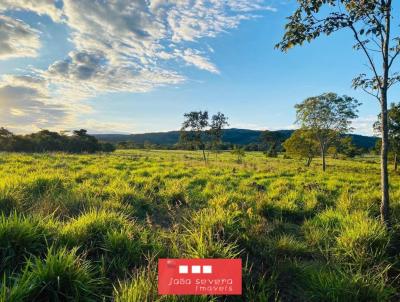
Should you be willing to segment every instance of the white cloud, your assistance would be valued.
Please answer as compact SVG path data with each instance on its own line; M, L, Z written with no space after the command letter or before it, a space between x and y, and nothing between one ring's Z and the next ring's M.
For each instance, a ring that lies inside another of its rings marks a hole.
M371 136L375 134L373 130L373 124L377 121L377 117L375 116L365 116L367 117L362 117L358 118L353 121L352 126L355 130L354 129L354 133L358 134Z
M155 67L151 70L145 68L136 70L127 66L122 66L111 64L109 60L101 53L92 53L83 51L79 52L71 52L65 60L54 62L47 71L41 74L59 87L59 94L68 99L77 100L83 99L94 96L100 93L111 92L132 92L141 93L149 91L156 86L162 86L166 85L177 84L183 81L183 77L171 71L162 70Z
M87 129L89 133L94 134L103 134L118 133L122 133L129 134L135 132L135 125L131 121L123 122L108 122L100 121L93 119L89 118L82 122L76 122L73 129L69 128L68 130L79 129Z
M267 11L271 11L275 12L278 11L274 7L267 5L265 5L263 0L254 0L250 1L246 0L227 0L227 2L231 9L235 11L245 12L258 11L262 10Z
M185 62L198 68L204 70L209 71L209 72L218 74L220 73L217 67L206 58L205 57L201 55L201 52L191 49L186 49L182 52L176 52L176 55L182 58Z
M49 16L53 21L63 23L70 29L70 40L76 48L71 53L50 65L47 70L36 70L36 75L45 80L52 88L52 97L56 97L58 101L72 103L104 93L117 92L146 92L161 86L178 84L187 79L180 69L184 64L215 74L220 73L217 65L208 57L214 52L209 45L201 43L203 38L215 37L237 27L242 20L254 18L253 12L273 9L263 4L263 0L246 1L242 0L105 0L98 1L77 0L0 0L0 13L7 14L16 10L32 11L37 14ZM39 47L39 33L21 21L2 16L3 20L14 23L25 30L25 36L21 34L24 39L15 39L16 33L5 35L8 39L0 39L0 46L8 41L12 51L8 51L2 56L35 56ZM20 119L27 116L19 105L15 106L9 103L10 115ZM20 96L27 102L27 94L20 94L30 85L26 82L14 92L16 100ZM49 111L48 104L43 102L43 112ZM0 47L0 60L2 57L1 50L6 48ZM41 102L38 98L34 95L34 100ZM36 108L42 105L35 103ZM50 125L55 123L48 121Z
M31 11L36 13L40 15L47 15L55 21L60 21L61 10L57 8L55 4L58 1L52 0L0 0L0 12L3 11L18 10Z
M220 69L206 57L206 51L211 52L210 47L206 45L200 49L198 42L205 37L213 37L239 25L241 20L253 17L247 12L263 8L258 0L254 3L248 4L241 0L220 1L214 0L183 0L179 1L161 0L148 1L144 0L85 1L81 0L63 0L63 15L66 23L72 30L71 39L77 48L68 57L51 65L43 75L61 87L62 94L74 98L85 98L99 93L120 91L133 92L146 92L156 87L181 83L186 77L170 66L172 62L175 67L183 63L218 75ZM190 48L186 46L187 42L193 43ZM77 88L76 81L80 83Z
M31 132L43 128L59 127L60 125L67 124L70 117L70 111L64 104L58 104L51 100L48 93L47 84L44 79L33 76L4 76L0 82L0 118L2 125L14 131L21 132Z
M39 34L36 30L30 27L30 26L19 20L13 19L9 17L0 15L0 60L2 60L19 57L33 57L37 56L37 52L40 47Z

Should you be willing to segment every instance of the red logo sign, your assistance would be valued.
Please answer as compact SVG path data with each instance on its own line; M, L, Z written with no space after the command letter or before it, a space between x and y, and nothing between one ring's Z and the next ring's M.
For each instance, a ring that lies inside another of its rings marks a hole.
M159 259L158 264L158 293L161 295L242 295L242 263L241 259Z

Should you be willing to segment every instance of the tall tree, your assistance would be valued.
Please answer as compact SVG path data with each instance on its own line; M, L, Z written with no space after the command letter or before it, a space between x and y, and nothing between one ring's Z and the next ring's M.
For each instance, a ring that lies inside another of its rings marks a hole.
M180 138L182 142L191 144L194 147L202 150L204 162L207 163L207 158L205 153L205 149L206 131L209 125L209 118L208 111L192 111L184 114L185 119L182 125Z
M354 48L363 52L369 68L369 75L364 73L354 79L353 84L354 88L361 88L380 102L382 118L381 129L382 137L381 160L381 185L382 189L381 212L381 220L389 226L389 181L387 165L389 140L388 135L388 123L387 108L388 92L391 87L400 80L400 74L391 72L394 63L400 52L400 37L395 35L392 30L393 22L399 22L393 18L393 0L297 0L298 7L292 16L288 18L283 39L277 46L281 50L286 51L295 45L302 45L305 41L310 42L323 34L328 35L344 29L349 30L353 35L355 42Z
M301 125L302 129L310 131L315 139L319 144L322 160L322 167L324 172L326 169L326 154L328 149L337 138L340 135L352 130L351 126L351 120L357 117L357 108L360 104L356 99L346 96L339 97L336 93L326 93L319 96L307 98L306 100L299 104L295 105L297 118L297 123Z
M388 112L388 127L389 149L393 153L394 161L394 170L397 171L398 161L398 156L400 152L400 103L396 104L392 103ZM374 130L381 134L381 128L382 119L380 113L378 116L378 121L374 125Z
M228 126L229 126L228 119L223 113L219 112L218 113L212 116L210 126L209 133L211 137L211 142L214 149L217 150L218 146L222 141L223 129Z

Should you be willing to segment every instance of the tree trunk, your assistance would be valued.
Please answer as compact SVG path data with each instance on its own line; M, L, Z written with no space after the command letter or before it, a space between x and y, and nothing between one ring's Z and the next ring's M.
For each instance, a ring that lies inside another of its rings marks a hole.
M205 149L203 147L202 151L203 153L203 157L205 164L207 161L206 154L205 153Z
M394 155L394 171L397 172L398 161L397 158L397 152L395 152Z
M325 149L324 147L321 148L322 164L322 168L325 173L326 170L326 166Z
M389 186L388 163L388 131L387 108L387 92L384 88L381 95L381 113L382 117L381 130L382 136L381 159L381 192L382 196L380 210L381 217L381 221L389 226Z
M382 197L380 209L381 221L389 227L390 226L389 199L389 190L388 159L388 149L389 145L388 134L388 122L387 101L389 82L389 71L390 67L389 62L389 46L390 42L391 20L391 5L392 1L388 0L386 5L385 18L386 25L385 36L383 42L383 78L381 84L381 112L382 118L381 129L382 137L381 160L381 191Z
M307 167L309 167L311 163L312 159L312 157L308 157L306 164Z

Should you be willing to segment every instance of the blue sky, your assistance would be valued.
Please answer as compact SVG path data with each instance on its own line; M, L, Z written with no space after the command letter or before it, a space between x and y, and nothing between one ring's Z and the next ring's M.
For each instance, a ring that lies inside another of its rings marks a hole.
M356 97L363 103L358 118L354 123L357 133L372 134L371 126L379 110L378 102L364 93L351 88L351 79L365 70L364 57L352 49L352 36L345 32L282 53L273 48L282 36L285 19L294 9L293 1L254 1L233 0L221 5L214 1L188 1L186 6L174 7L166 0L155 0L152 7L146 7L146 1L138 1L127 21L118 15L118 7L90 7L89 1L69 0L60 1L40 0L5 0L5 4L0 4L0 32L8 23L22 30L20 45L10 45L10 53L0 51L0 67L3 79L0 83L0 107L3 111L1 124L17 132L28 132L42 128L57 130L86 127L91 132L114 133L134 133L175 130L181 126L183 113L193 110L221 111L229 117L231 127L257 129L288 129L294 127L295 114L294 105L308 97L331 91ZM395 101L399 91L396 87L391 94L391 100ZM84 19L80 14L86 10L88 16ZM122 6L130 1L118 0ZM14 36L20 32L5 33ZM93 25L91 17L98 21ZM110 19L100 23L109 15ZM136 12L143 9L141 15ZM194 2L201 2L195 7Z

